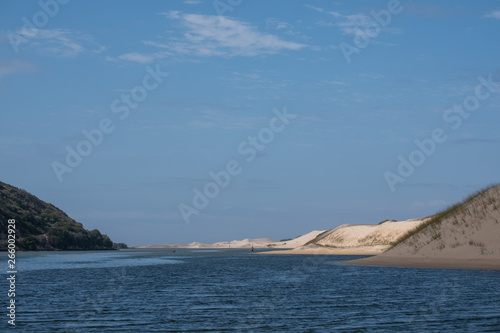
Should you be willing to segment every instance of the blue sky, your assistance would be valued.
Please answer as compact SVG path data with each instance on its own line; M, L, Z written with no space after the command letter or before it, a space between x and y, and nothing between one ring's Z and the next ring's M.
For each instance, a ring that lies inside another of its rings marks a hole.
M386 219L407 219L433 214L487 184L499 181L500 111L500 62L500 1L449 1L436 3L409 1L219 1L216 7L212 1L54 1L40 2L0 2L0 180L28 191L57 206L90 229L98 228L116 241L134 245L220 241L257 237L289 238L317 229L328 229L344 223L377 223ZM225 170L229 161L236 161L240 169L205 207L193 206L194 188L202 192L212 180L208 173ZM238 147L252 148L249 137L260 138L267 142L250 162ZM291 115L287 124L275 120L282 131L269 131L271 119L285 112ZM86 155L72 167L67 163L68 148ZM178 207L183 203L197 211L186 220ZM95 133L95 145L81 131ZM109 133L101 132L103 120ZM442 134L433 139L434 129Z

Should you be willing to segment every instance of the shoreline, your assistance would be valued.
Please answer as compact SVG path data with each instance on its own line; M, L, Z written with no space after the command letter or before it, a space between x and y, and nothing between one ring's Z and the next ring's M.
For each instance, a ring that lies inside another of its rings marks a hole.
M340 263L350 265L389 267L410 268L457 269L492 270L500 270L500 259L467 259L445 258L434 258L424 257L420 258L412 257L380 256L381 252L371 250L364 248L329 249L325 248L313 248L311 249L295 249L257 252L257 254L297 255L370 255L371 257L353 260L343 261Z
M389 267L410 268L458 269L487 270L500 270L500 258L484 259L481 258L473 259L441 258L419 257L409 257L381 255L381 251L366 247L354 248L310 248L288 249L271 249L267 247L254 247L255 251L254 254L265 255L346 255L371 256L366 258L343 261L339 263L349 265ZM203 247L199 248L191 247L178 247L175 249L198 250L220 250L229 249L240 250L244 249L251 250L247 247L231 248ZM157 247L153 249L171 249L174 247ZM144 250L149 248L136 248L138 250ZM129 250L134 250L134 248L129 248Z
M375 256L373 257L365 258L354 260L340 262L343 264L353 265L372 266L394 267L413 268L457 269L493 270L500 270L500 259L467 259L445 258L435 258L421 257L423 258L407 257Z
M260 254L268 254L291 255L377 255L383 252L380 250L374 250L373 248L361 247L359 248L307 248L284 250L267 251L257 252Z

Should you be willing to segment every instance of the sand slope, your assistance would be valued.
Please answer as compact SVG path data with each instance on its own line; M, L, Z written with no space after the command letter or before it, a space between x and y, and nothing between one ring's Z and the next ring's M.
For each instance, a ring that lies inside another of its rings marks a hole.
M411 229L416 227L427 219L415 219L403 221L390 221L377 225L371 225L367 224L361 225L344 224L326 232L309 243L312 244L323 246L342 248L363 247L373 247L386 248L403 234Z
M391 249L380 255L375 257L349 262L355 264L401 266L411 266L415 267L418 263L419 267L435 267L441 262L441 266L460 268L466 268L468 262L474 262L477 269L477 263L489 263L485 267L500 269L500 186L496 186L473 196L464 202L436 215L424 229L412 235Z
M277 248L288 248L288 249L297 247L302 246L307 243L314 239L320 234L326 231L323 230L315 230L303 235L298 237L292 240L281 242L270 243L268 247Z
M392 243L408 231L429 220L431 218L427 217L426 218L406 220L407 221L388 221L377 225L365 224L344 224L319 234L316 238L312 239L301 246L298 246L288 251L273 251L272 254L328 254L351 255L372 255L379 254L388 249Z

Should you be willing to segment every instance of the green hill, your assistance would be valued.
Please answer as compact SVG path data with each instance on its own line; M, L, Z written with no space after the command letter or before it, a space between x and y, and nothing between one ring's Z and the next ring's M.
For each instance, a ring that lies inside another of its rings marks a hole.
M51 204L45 202L25 191L4 183L0 181L0 250L5 251L7 247L7 225L9 219L16 219L15 230L17 248L22 250L113 250L113 243L108 236L102 234L96 229L91 231L84 229L82 225L69 217L66 213Z

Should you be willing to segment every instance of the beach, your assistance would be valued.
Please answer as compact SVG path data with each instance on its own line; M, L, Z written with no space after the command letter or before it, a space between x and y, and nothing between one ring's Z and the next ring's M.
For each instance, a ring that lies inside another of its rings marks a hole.
M377 257L372 257L343 262L341 263L352 265L375 266L395 267L430 268L455 269L471 269L494 270L500 270L500 259L468 259L446 258L425 258L405 257L375 256Z
M375 247L334 248L320 247L300 247L295 249L283 250L269 251L259 252L259 254L272 254L295 255L376 255L381 253L386 249L383 246L379 248Z

